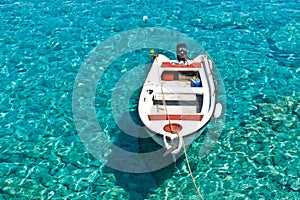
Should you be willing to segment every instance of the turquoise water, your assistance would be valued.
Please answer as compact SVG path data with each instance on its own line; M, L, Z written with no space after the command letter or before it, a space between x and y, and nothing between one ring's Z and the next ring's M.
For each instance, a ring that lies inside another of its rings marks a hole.
M74 82L78 72L86 57L97 45L117 34L134 28L155 27L167 28L183 33L197 41L205 49L217 66L222 77L226 92L226 120L217 143L209 154L199 158L199 148L205 138L205 133L187 150L192 170L197 184L205 199L300 199L300 124L299 120L300 110L299 54L300 44L300 1L181 1L175 0L158 2L152 1L12 1L0 1L0 84L0 128L0 199L172 199L199 199L188 172L184 157L164 169L153 172L137 174L121 172L105 166L105 160L98 161L89 152L78 135L74 122L72 110L72 95ZM98 85L95 103L97 117L101 126L112 141L128 151L137 152L142 148L158 148L153 141L145 139L141 143L135 138L124 135L114 120L110 106L114 89L114 81L138 64L149 62L148 49L141 49L127 54L114 61L104 74L105 81ZM137 125L140 123L137 114L138 88L130 99L127 109ZM140 74L134 74L141 79L146 75L146 68L141 68ZM146 24L142 19L145 14L149 19Z

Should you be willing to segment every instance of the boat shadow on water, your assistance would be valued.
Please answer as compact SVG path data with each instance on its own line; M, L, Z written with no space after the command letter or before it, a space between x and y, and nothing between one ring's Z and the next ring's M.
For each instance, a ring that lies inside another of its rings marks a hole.
M150 158L145 159L142 155L140 158L140 163L136 165L133 164L125 158L126 156L120 161L120 165L132 164L126 167L132 168L129 171L135 171L134 167L139 168L139 166L144 165L146 169L150 170L142 173L126 172L120 171L107 166L104 167L103 172L106 173L113 173L116 179L115 184L125 190L129 194L128 198L136 200L148 198L151 193L155 193L155 190L160 187L160 185L173 176L174 172L180 167L184 159L184 156L179 157L174 163L172 155L163 156L163 154L166 150L159 145L150 137L135 137L128 134L116 128L115 132L119 132L115 138L114 144L123 150L129 152L135 153L141 155L145 153L150 153L155 151L161 153L160 157ZM131 115L132 120L141 127L137 130L136 127L132 128L132 131L141 136L148 135L142 126L137 113L133 112ZM120 118L123 119L118 122L120 124L126 125L130 124L126 118ZM161 167L158 162L155 166L151 161L159 162L159 160L164 158L169 161L162 161L162 165ZM108 157L108 162L116 159ZM157 170L153 170L153 168L157 168ZM128 130L131 128L127 126Z

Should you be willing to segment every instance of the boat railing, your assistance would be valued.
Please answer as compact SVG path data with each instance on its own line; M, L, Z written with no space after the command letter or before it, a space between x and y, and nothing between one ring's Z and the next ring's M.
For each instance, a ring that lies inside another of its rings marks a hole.
M211 98L209 109L209 115L210 117L213 113L215 107L216 101L216 96L215 83L213 78L212 69L212 64L208 57L204 57L202 63L202 64L204 67L204 71L206 75L206 77L208 77L209 94Z

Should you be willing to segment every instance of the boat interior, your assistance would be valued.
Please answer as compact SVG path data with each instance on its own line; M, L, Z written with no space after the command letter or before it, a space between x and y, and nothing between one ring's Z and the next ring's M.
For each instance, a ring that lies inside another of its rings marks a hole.
M166 70L162 72L161 76L161 80L164 81L190 81L195 75L198 78L200 78L199 72L197 71L190 71L192 70L186 71L182 71Z

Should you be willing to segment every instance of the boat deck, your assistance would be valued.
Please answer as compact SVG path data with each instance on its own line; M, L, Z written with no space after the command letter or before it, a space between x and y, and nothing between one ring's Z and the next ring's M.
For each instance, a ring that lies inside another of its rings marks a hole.
M166 107L163 105L153 105L151 108L150 113L153 114L167 114L165 113L172 114L186 114L197 113L197 106L166 106Z
M169 100L186 101L195 101L196 99L196 95L191 93L192 94L186 93L188 94L180 93L167 93L161 94L163 93L159 93L154 95L154 100L164 100L168 101Z
M191 87L189 81L161 81L161 83L164 95L165 94L169 93L178 94L203 94L204 92L204 88L202 87Z

